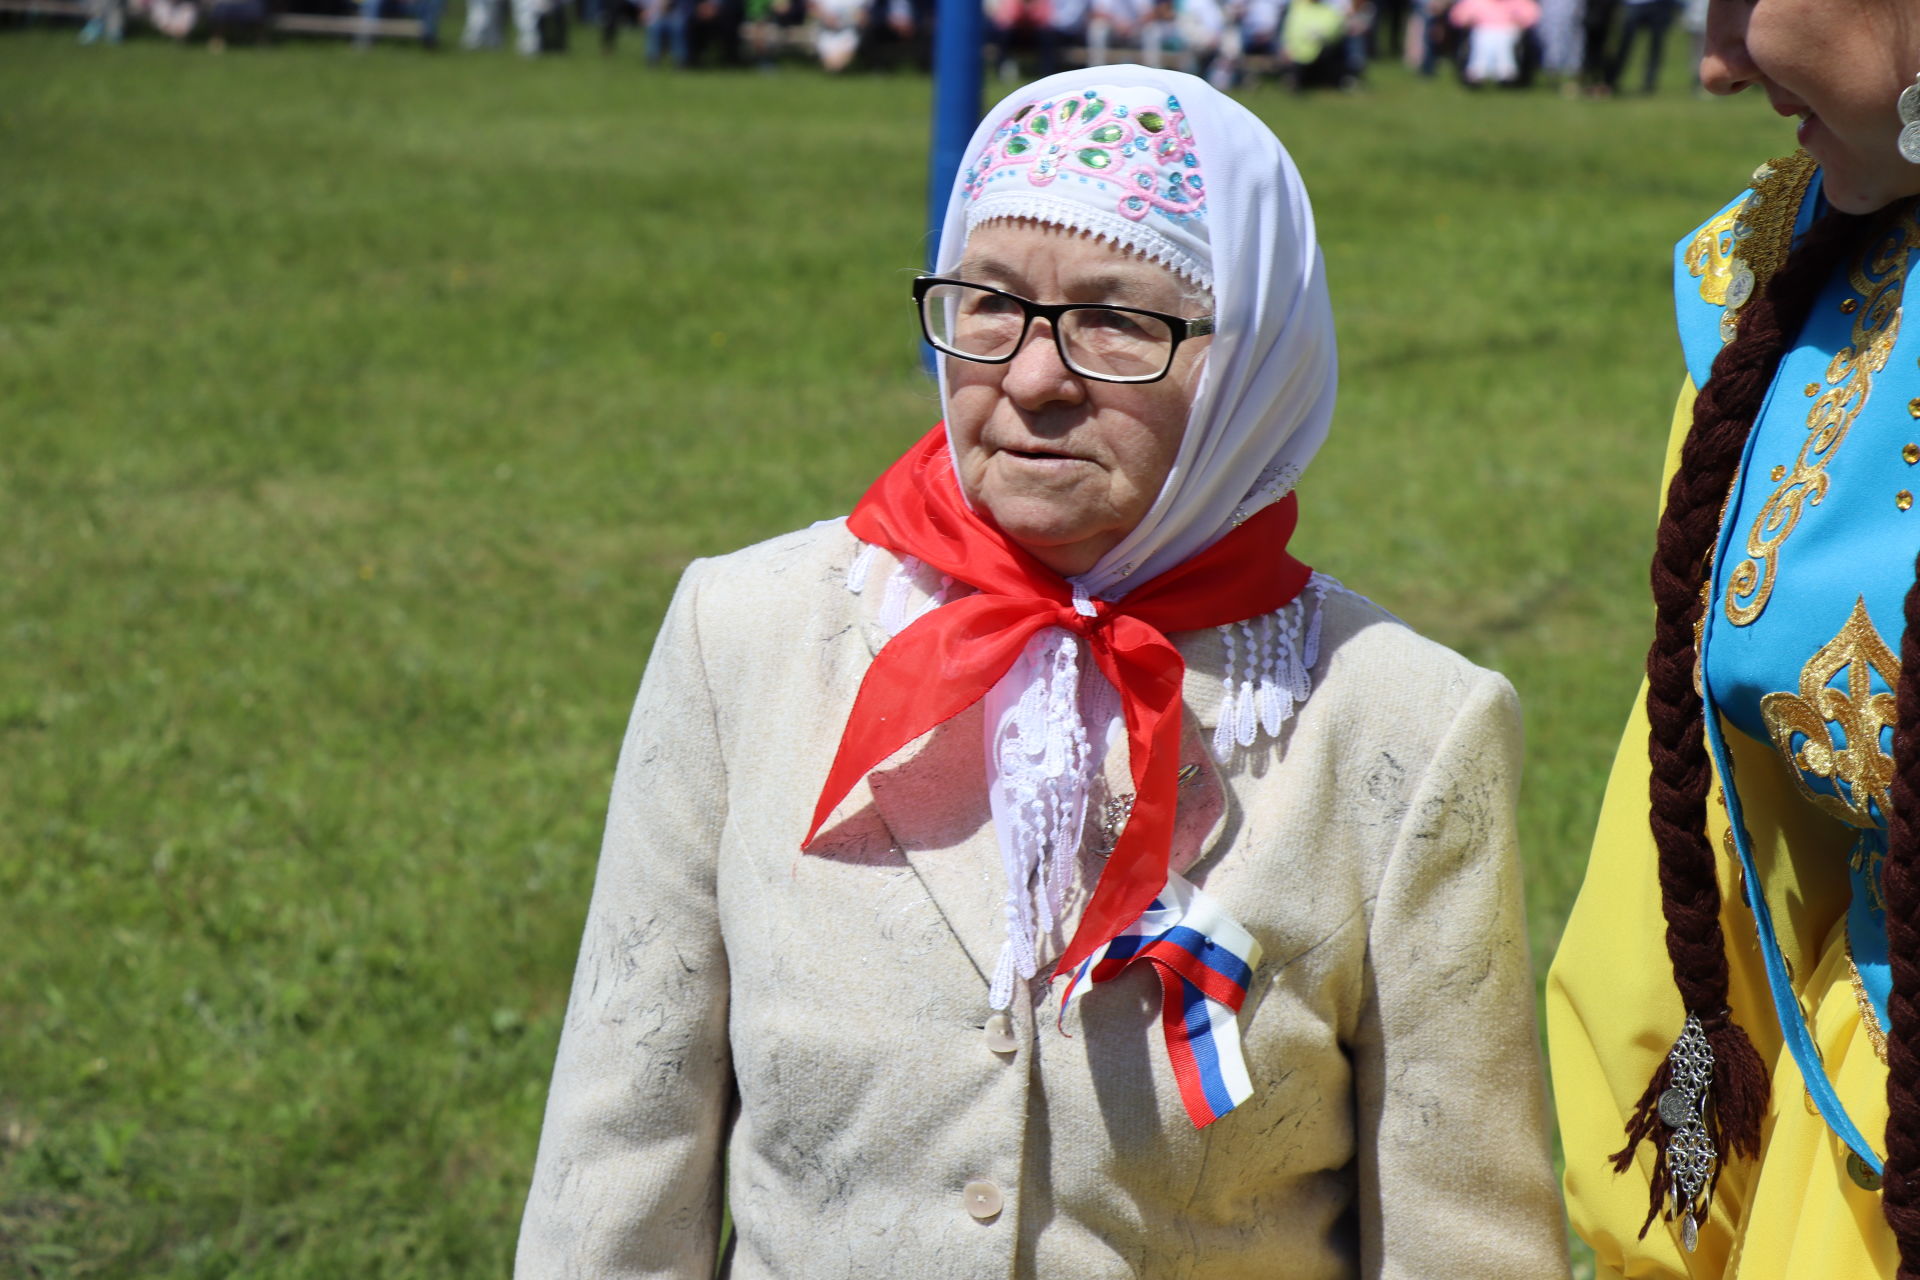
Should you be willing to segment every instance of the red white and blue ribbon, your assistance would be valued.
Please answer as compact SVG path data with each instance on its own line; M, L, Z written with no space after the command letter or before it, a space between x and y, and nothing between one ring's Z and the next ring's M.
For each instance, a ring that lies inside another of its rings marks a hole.
M1163 994L1162 1021L1171 1065L1187 1109L1196 1127L1205 1127L1249 1097L1253 1091L1243 1055L1237 1017L1261 957L1260 944L1210 897L1179 875L1171 872L1166 885L1140 917L1075 968L1061 1003L1061 1014L1095 985L1115 977L1137 961L1150 962L1161 979Z

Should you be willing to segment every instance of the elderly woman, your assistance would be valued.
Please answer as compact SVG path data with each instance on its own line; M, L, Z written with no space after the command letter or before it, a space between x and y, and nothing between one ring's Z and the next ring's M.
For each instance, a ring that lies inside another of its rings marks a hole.
M1512 690L1289 556L1296 481L1329 427L1336 381L1331 317L1307 195L1278 140L1240 106L1189 76L1117 66L1054 76L1009 97L978 130L952 197L934 274L913 287L925 335L941 352L945 420L880 477L851 515L689 569L656 643L624 748L518 1256L520 1276L712 1276L728 1207L731 1276L1033 1276L1552 1277L1565 1262L1547 1157L1510 807L1519 742Z
M1920 336L1902 320L1903 294L1920 236L1920 2L1880 0L1841 9L1791 0L1711 0L1701 82L1722 94L1758 85L1778 112L1798 116L1801 152L1761 167L1748 190L1678 244L1674 276L1680 340L1690 378L1679 403L1653 574L1656 621L1645 692L1613 772L1586 881L1554 966L1548 1008L1571 1216L1609 1276L1817 1280L1920 1275L1920 806L1920 595L1915 589L1920 451Z

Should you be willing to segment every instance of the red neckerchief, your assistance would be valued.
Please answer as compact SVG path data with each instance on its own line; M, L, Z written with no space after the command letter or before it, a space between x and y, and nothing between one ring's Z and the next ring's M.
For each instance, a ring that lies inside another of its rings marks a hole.
M1307 583L1311 570L1284 550L1298 518L1294 495L1266 507L1205 550L1111 602L1093 600L1091 617L1076 609L1071 586L967 507L953 473L944 428L938 426L879 477L855 507L847 528L864 541L916 558L976 590L921 616L882 647L863 680L802 849L857 782L889 756L981 699L1010 668L1034 633L1052 624L1082 637L1099 668L1120 695L1128 734L1135 803L1080 922L1055 972L1061 977L1141 915L1167 883L1177 797L1184 661L1165 633L1224 625L1271 612L1292 601Z

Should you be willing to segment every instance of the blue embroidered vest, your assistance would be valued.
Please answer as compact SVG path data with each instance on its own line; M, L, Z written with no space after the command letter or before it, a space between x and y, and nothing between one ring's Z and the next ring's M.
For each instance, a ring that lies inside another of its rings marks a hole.
M1920 207L1910 204L1885 211L1820 293L1796 342L1782 361L1745 450L1722 522L1701 638L1709 743L1722 779L1732 778L1722 725L1776 750L1806 803L1853 832L1847 937L1868 1032L1883 1061L1889 974L1879 874L1885 856L1901 619L1920 544L1920 511L1912 510L1920 482L1920 333L1902 333L1901 299L1911 256L1920 252ZM1703 387L1737 310L1764 283L1746 254L1775 267L1789 230L1796 241L1825 209L1816 173L1803 156L1756 173L1755 187L1677 246L1675 304L1687 367L1695 384ZM1777 1015L1815 1103L1833 1130L1878 1172L1881 1159L1847 1114L1824 1073L1778 946L1763 894L1751 893ZM1750 886L1760 884L1737 796L1730 786L1726 796L1737 848Z

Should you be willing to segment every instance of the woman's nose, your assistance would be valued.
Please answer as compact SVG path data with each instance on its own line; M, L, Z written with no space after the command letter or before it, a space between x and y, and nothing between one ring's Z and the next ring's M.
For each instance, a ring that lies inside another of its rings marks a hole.
M1077 403L1085 397L1085 381L1065 365L1058 347L1053 326L1046 320L1036 319L1031 326L1023 344L1005 368L1001 386L1010 399L1024 408L1037 408L1045 404L1058 402Z
M1705 38L1699 72L1702 86L1714 94L1729 95L1737 93L1756 83L1760 75L1747 50L1745 38L1752 5L1749 0L1709 0Z

